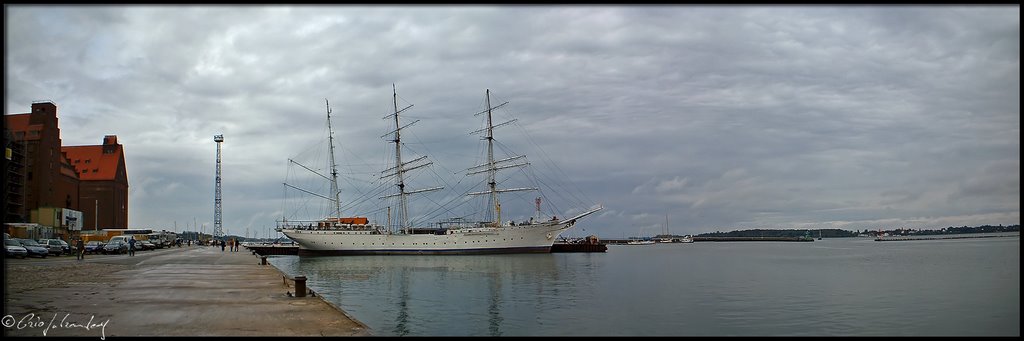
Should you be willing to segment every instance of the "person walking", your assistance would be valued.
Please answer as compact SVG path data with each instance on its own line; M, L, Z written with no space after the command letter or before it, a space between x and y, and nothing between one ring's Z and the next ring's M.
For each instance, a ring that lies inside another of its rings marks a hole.
M133 236L129 241L128 243L129 245L129 256L134 256L135 254L135 247L136 241Z
M225 240L221 240L220 243L220 245L223 253L225 250L226 243Z
M84 260L85 249L84 246L84 242L82 238L80 238L76 240L76 247L78 252L77 259L80 260Z

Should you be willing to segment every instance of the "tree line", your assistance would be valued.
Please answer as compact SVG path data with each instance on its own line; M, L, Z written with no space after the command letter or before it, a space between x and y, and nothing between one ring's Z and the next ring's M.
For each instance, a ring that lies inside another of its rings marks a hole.
M699 234L696 237L796 237L829 238L854 237L861 235L865 235L874 237L880 234L897 235L932 235L955 234L1011 232L1020 232L1020 224L1007 226L1001 225L986 225L971 227L966 226L958 227L947 227L939 229L912 229L902 228L882 229L854 231L833 228L825 229L758 229L738 230L723 232L719 231Z

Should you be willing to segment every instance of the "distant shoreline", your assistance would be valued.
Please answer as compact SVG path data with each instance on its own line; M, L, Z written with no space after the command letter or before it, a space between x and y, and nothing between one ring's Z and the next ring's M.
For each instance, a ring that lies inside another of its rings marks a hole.
M869 237L873 238L893 236L941 236L1000 233L1020 233L1020 224L1006 226L1002 225L985 225L973 227L965 226L926 230L899 228L891 229L854 231L839 229L752 229L723 232L719 231L692 235L695 239L700 238L734 238L738 237L763 239L774 238L812 238L817 239L826 238ZM658 239L683 237L679 235L660 234L654 236L639 239ZM603 240L617 240L621 238L599 238Z
M951 235L931 235L911 236L907 235L891 236L884 236L875 238L874 241L904 241L927 240L959 239L986 238L997 238L1020 237L1020 232L1005 232L1003 233L998 233L994 234L988 233L965 234Z

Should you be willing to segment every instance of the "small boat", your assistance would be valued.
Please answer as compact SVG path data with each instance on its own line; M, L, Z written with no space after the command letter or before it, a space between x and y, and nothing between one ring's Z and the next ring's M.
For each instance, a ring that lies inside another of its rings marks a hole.
M664 235L660 238L658 240L659 243L670 243L675 242L675 241L669 233L668 215L666 213L666 219Z
M561 235L559 238L552 246L551 253L561 252L607 252L607 246L603 243L595 235L591 235L584 238L567 238Z
M626 245L651 245L656 244L654 240L647 239L631 238L631 239L627 241Z

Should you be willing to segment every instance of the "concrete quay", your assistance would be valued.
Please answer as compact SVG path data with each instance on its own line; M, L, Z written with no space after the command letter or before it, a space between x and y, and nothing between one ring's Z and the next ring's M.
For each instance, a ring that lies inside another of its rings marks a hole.
M260 258L243 249L239 252L221 251L221 247L201 247L193 246L136 252L136 256L118 255L87 255L83 262L72 256L52 257L45 259L5 259L5 289L4 336L69 336L102 338L122 336L369 336L369 328L318 296L292 297L286 293L295 293L294 284L272 265L260 265ZM34 273L51 271L63 278L74 278L61 285L44 284L40 287L18 286L7 281L34 277L30 274L15 273L27 269ZM59 272L71 273L84 271L89 273L61 276Z

